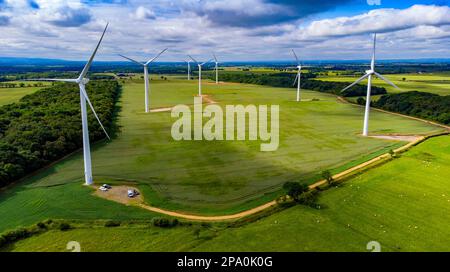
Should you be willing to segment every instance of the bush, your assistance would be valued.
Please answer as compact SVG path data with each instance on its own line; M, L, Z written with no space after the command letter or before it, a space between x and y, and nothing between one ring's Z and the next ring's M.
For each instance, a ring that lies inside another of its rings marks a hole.
M156 218L153 218L152 221L153 226L165 228L168 228L177 226L179 223L178 219L157 218Z
M59 230L64 231L68 230L72 227L71 226L70 224L65 222L61 222L59 225Z
M318 193L316 190L309 190L311 191L304 192L298 197L298 201L296 201L300 204L309 206L314 207L316 206L316 204Z
M357 104L361 105L365 105L366 101L364 98L360 97L358 97L356 101L357 103Z
M47 229L47 225L43 222L39 222L35 225L39 228L42 229Z
M333 181L333 177L330 171L328 170L324 170L326 171L322 171L321 175L323 179L325 179L330 186L332 184L334 180Z
M28 229L22 228L18 228L20 229L10 231L3 234L2 236L7 244L18 240L21 239L29 237L32 233Z
M286 192L294 201L298 201L298 196L304 192L308 191L308 186L305 184L304 184L297 182L286 182L283 186L283 188Z
M106 222L105 222L104 226L107 227L117 227L121 225L121 222L120 221L110 220Z
M7 243L6 239L2 236L0 236L0 248L7 244Z

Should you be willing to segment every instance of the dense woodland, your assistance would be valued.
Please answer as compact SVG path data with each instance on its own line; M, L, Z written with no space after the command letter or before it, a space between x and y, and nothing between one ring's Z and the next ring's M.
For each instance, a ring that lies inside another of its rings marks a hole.
M264 85L276 87L285 87L296 88L293 85L296 75L295 73L272 73L268 74L264 73L238 72L231 72L225 73L226 72L220 74L220 80L223 81ZM356 96L362 96L366 94L367 86L358 84L344 92L340 91L350 84L349 83L337 82L329 82L317 80L314 80L316 74L310 73L301 73L301 88L322 92L332 93L338 95L349 97ZM381 87L372 86L372 95L386 94L387 93L385 88ZM212 73L207 73L208 78L214 79L215 75Z
M54 86L46 88L24 97L18 102L0 107L0 187L4 186L19 178L52 162L82 147L80 100L78 85L72 84L57 84ZM120 91L120 85L115 81L91 81L87 86L87 91L100 119L107 130L112 130L115 107ZM105 136L92 113L88 109L89 123L89 129L91 141L102 140Z
M403 93L383 95L380 99L373 103L374 106L383 109L404 114L435 121L449 125L450 123L450 96L442 96L435 94L424 92L413 91Z

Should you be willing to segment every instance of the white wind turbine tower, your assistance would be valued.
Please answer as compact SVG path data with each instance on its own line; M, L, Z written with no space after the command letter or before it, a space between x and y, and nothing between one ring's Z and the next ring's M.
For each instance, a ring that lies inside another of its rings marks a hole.
M85 89L85 85L90 81L86 76L89 70L98 49L101 43L108 26L107 24L99 41L95 49L86 65L84 67L81 73L78 78L74 79L35 79L41 81L50 81L67 82L76 83L79 85L80 93L81 114L82 120L83 147L84 162L85 176L85 184L89 185L93 184L91 158L88 125L86 102L87 101L94 115L107 137L110 138L96 113L92 104L89 98Z
M211 59L207 61L202 63L198 63L194 58L189 55L187 56L192 59L198 66L199 72L199 96L202 96L202 92L201 77L202 66L212 61L214 59Z
M145 94L145 112L148 113L149 111L150 104L149 99L149 81L148 66L153 62L163 53L168 49L166 47L165 49L161 51L161 52L151 59L144 63L145 62L140 62L120 54L119 55L124 58L139 65L143 66L144 70L144 74Z
M191 74L190 76L191 72L191 69L190 64L191 60L186 60L188 61L184 61L187 63L188 67L187 76L189 77L186 79L190 80L191 78Z
M216 80L216 84L218 84L218 65L219 63L215 54L213 54L213 55L215 62L215 66Z
M371 92L372 76L374 75L381 79L392 86L398 89L399 89L396 85L380 74L375 71L375 60L376 38L376 32L373 37L373 49L371 63L370 70L365 70L366 74L357 80L353 83L342 90L343 91L344 91L355 85L360 82L366 78L368 78L367 93L366 97L365 114L364 119L363 136L368 136L368 127L370 108L371 96Z
M293 84L294 86L297 81L297 92L296 101L299 102L300 100L300 94L301 76L301 70L302 68L299 60L294 50L292 48L292 52L295 58L297 63L297 67L298 71L295 79Z

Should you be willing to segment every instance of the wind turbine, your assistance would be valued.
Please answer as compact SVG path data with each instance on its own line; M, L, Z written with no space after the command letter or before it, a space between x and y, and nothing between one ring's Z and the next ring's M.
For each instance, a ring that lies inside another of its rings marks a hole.
M186 79L190 80L191 79L190 72L191 74L191 69L190 64L191 60L186 60L188 61L184 61L186 62L188 66L188 70L187 74L188 78Z
M372 76L374 75L381 79L395 88L399 89L396 85L380 74L375 71L375 60L376 38L376 32L373 36L373 49L371 62L370 69L365 71L366 74L357 80L353 83L342 90L342 92L346 90L360 82L366 78L368 78L367 93L366 97L365 114L364 119L363 136L368 136L368 126L370 109L371 95L371 90Z
M215 60L215 64L216 80L216 84L218 84L218 65L219 63L215 54L213 54L214 60Z
M198 66L199 72L199 96L202 96L202 92L201 77L202 66L212 61L214 59L211 59L205 62L201 63L197 62L192 56L188 55L188 57L192 59Z
M107 29L108 25L107 24L99 41L95 49L87 63L84 67L81 73L78 78L74 79L54 79L44 78L33 80L34 81L49 81L66 82L75 83L79 85L80 93L80 99L81 111L82 123L83 145L84 164L85 174L85 184L89 185L93 184L91 158L88 125L87 113L86 100L94 115L108 139L110 138L94 109L94 108L87 94L85 87L89 80L86 76L89 70L98 49L101 43Z
M140 62L120 54L119 55L124 58L128 60L144 67L144 74L145 92L145 112L148 113L149 111L149 85L148 68L149 64L150 64L154 61L163 53L168 49L166 47L165 49L161 51L161 52L151 59L146 62Z
M300 100L300 96L301 74L301 70L302 68L299 60L294 50L292 48L292 52L295 58L297 63L297 67L298 71L295 79L293 84L294 86L297 81L297 92L296 101L299 102Z

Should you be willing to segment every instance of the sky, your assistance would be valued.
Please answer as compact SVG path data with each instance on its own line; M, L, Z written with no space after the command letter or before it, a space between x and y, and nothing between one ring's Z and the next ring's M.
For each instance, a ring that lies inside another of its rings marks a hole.
M335 60L368 59L371 53L371 33L378 32L377 54L380 59L450 58L450 0L420 1L390 0L177 0L0 0L0 57L23 57L86 60L95 46L107 21L109 26L96 60L120 60L119 53L142 61L147 60L166 47L168 51L161 56L161 61L186 61L188 53L198 60L209 60L214 52L220 61L243 61L288 60L293 58L291 49L295 49L302 60Z

